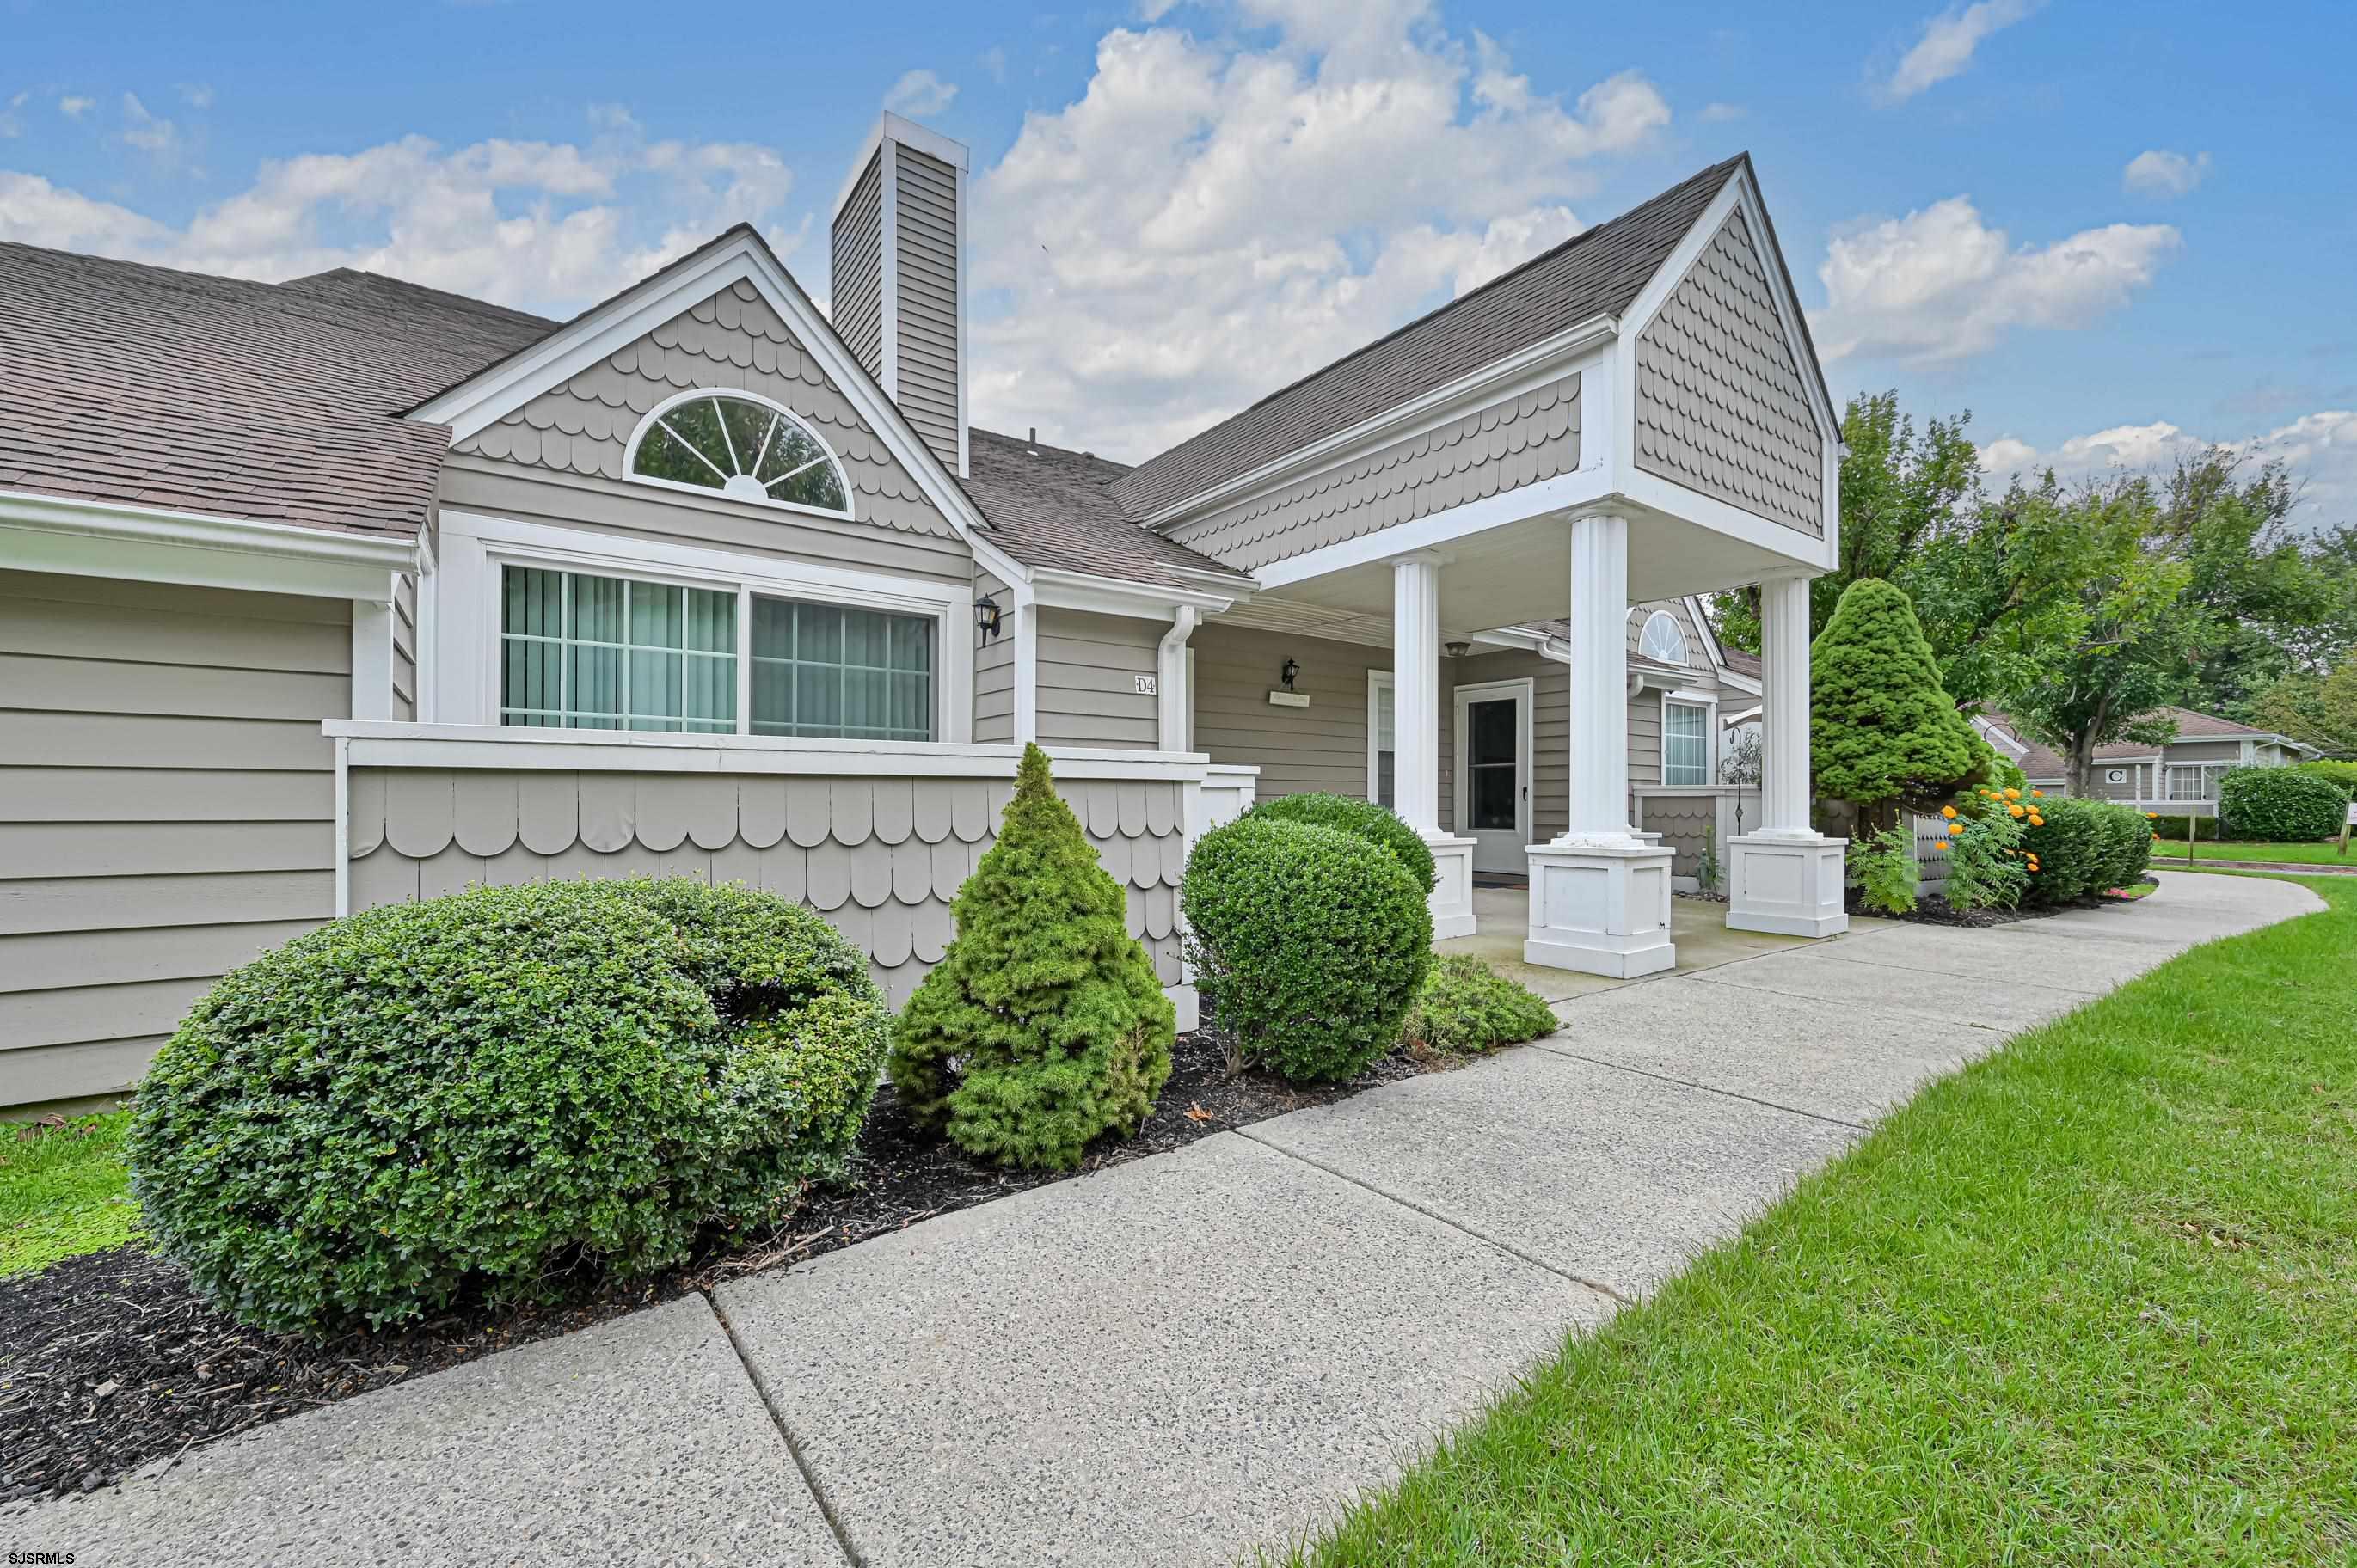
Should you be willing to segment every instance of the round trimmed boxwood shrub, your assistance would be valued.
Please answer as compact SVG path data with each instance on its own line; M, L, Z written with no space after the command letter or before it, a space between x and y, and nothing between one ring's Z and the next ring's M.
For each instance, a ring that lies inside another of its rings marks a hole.
M920 1126L943 1133L974 1158L1028 1168L1071 1169L1092 1140L1108 1132L1133 1134L1147 1116L1170 1072L1176 1018L1146 949L1126 929L1126 891L1103 867L1071 810L1054 790L1046 753L1028 744L996 840L955 899L956 937L909 1002L895 1029L888 1069L902 1101Z
M2264 842L2309 843L2337 834L2343 825L2350 795L2336 780L2294 767L2252 767L2229 769L2221 781L2219 809L2225 838Z
M1275 797L1254 806L1247 814L1269 820L1314 824L1341 831L1385 845L1428 895L1437 880L1435 858L1422 836L1388 808L1377 803L1332 793L1305 792Z
M1188 861L1182 898L1200 992L1243 1057L1296 1081L1349 1079L1399 1042L1402 1022L1431 963L1432 926L1426 889L1385 846L1333 828L1249 813L1202 836Z
M2024 857L2035 859L2021 901L2027 906L2051 906L2145 880L2152 847L2151 821L2132 807L2072 797L2035 800L2036 818L2024 819L2021 844Z
M1404 1024L1403 1036L1410 1043L1447 1054L1477 1054L1552 1035L1559 1026L1548 1004L1528 988L1500 975L1473 956L1460 953L1437 957Z
M837 1177L866 1112L887 1042L888 1014L859 953L817 916L769 893L677 880L486 887L341 918L230 973L194 1006L137 1090L127 1146L134 1187L156 1241L218 1306L259 1327L307 1334L419 1318L473 1291L493 1304L540 1294L555 1273L583 1262L630 1276L681 1261L706 1224L745 1229L782 1219L810 1181Z

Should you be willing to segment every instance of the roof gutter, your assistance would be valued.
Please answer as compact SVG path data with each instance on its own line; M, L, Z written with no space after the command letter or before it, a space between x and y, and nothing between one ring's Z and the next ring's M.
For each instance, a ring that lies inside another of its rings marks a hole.
M391 575L420 569L421 538L362 533L23 491L0 491L0 566L27 570L379 601L389 596Z

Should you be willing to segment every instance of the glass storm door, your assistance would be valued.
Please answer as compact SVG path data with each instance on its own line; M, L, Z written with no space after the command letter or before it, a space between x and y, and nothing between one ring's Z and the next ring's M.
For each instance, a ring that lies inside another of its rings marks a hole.
M1475 839L1474 870L1520 875L1527 871L1526 847L1532 841L1530 794L1531 683L1523 681L1461 687L1457 692L1458 785L1458 832Z

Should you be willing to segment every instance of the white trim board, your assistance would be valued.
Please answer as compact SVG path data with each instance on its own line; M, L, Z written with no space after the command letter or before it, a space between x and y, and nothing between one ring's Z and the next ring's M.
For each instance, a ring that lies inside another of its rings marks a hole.
M416 537L343 532L20 491L0 491L0 568L363 600L385 597L389 574L417 569L421 543Z
M520 770L718 773L735 775L1015 778L1024 751L1020 745L694 735L656 732L534 729L484 725L327 720L321 730L347 749L350 767ZM1158 753L1097 748L1048 747L1059 779L1161 779L1200 782L1211 764L1201 753Z
M714 587L929 617L936 620L934 699L937 744L963 742L973 733L973 581L917 578L636 537L627 537L460 510L442 513L440 568L421 585L421 605L431 593L436 633L434 714L450 722L494 725L499 712L500 569L508 564L538 565L707 588ZM739 722L750 721L741 684L748 670L740 659Z

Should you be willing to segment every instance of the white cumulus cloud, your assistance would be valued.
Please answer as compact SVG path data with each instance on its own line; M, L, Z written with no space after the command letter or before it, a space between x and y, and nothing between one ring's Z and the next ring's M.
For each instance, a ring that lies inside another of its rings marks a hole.
M31 174L0 170L0 238L272 282L339 266L356 267L512 306L565 315L646 274L734 222L774 220L791 185L791 172L775 151L759 145L651 140L626 113L604 110L592 118L598 134L583 144L490 140L451 150L418 135L346 154L309 154L264 164L247 188L201 209L184 226L168 224Z
M1886 104L1899 103L1968 70L1979 46L1992 35L2024 19L2036 9L2039 0L1978 0L1975 3L1930 18L1919 38L1878 88L1877 96Z
M959 90L956 84L944 81L930 69L917 69L904 73L884 95L883 108L918 119L944 112L955 99Z
M2219 445L2254 463L2280 459L2304 486L2294 520L2319 529L2357 520L2357 410L2330 410L2309 413L2274 429L2242 436L2204 436L2166 421L2117 426L2067 438L2046 448L2010 435L1991 441L1978 450L1981 467L2000 483L2018 475L2029 479L2050 467L2066 482L2100 478L2121 473L2166 474L2179 460L2195 458Z
M1987 350L2014 328L2078 328L2127 302L2181 242L2172 226L2115 224L2086 230L2044 246L2013 246L2005 231L1989 226L1968 197L1958 195L1900 218L1861 221L1836 232L1819 272L1829 303L1811 319L1821 350L1828 360L1862 353L1919 364L1950 360Z
M2210 153L2202 152L2191 157L2170 150L2154 149L2141 153L2126 166L2123 175L2123 188L2132 193L2162 198L2175 198L2190 194L2207 177L2212 160Z
M86 96L66 95L58 100L59 112L69 118L79 119L95 106L95 100Z
M1117 29L1102 38L1086 88L1062 107L1030 113L1005 157L974 182L973 389L978 421L1135 459L1149 455L1577 231L1573 205L1597 189L1600 162L1649 145L1672 116L1658 89L1635 71L1609 75L1571 97L1521 72L1494 40L1448 35L1420 0L1342 7L1304 0L1243 0L1241 31L1208 38L1172 25Z

